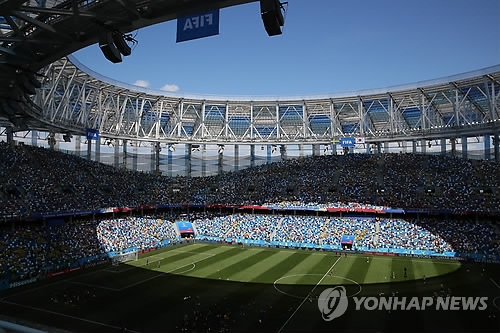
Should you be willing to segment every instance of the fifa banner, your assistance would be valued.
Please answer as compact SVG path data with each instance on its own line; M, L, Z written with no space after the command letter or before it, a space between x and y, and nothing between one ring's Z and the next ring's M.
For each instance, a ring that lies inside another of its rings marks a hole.
M363 137L355 137L357 138L351 137L348 137L344 138L340 138L339 141L341 146L344 147L353 147L357 144L364 144L365 142L365 138Z
M176 222L178 229L181 234L186 233L194 233L194 229L191 222L185 221L178 221L180 222Z
M93 140L97 141L99 138L99 131L96 129L86 129L86 136L87 140Z
M341 138L339 139L341 147L354 147L355 145L355 138L351 137L347 137L345 138Z
M179 18L177 21L177 35L176 42L181 42L201 38L220 34L219 33L219 9L201 14L194 15L186 17Z

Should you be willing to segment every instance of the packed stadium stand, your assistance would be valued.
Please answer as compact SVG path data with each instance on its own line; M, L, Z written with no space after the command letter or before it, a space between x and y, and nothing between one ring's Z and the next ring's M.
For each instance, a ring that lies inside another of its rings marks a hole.
M248 243L259 246L318 247L329 250L342 250L340 240L343 235L355 235L355 249L443 255L469 254L480 260L498 260L500 254L499 227L494 217L498 214L500 181L498 164L490 161L473 161L452 157L408 154L324 156L290 160L212 177L186 178L181 181L189 185L176 192L170 191L172 178L116 168L44 148L28 146L12 146L0 143L0 158L3 182L1 187L2 211L0 264L2 268L2 279L12 282L33 279L63 269L81 267L92 261L106 260L105 254L135 248L142 250L161 247L180 241L180 234L175 228L176 214L185 213L186 207L192 207L193 213L188 217L196 227L196 237L200 240ZM333 191L324 182L338 168L342 168L343 175ZM373 173L381 173L385 191L377 194ZM200 196L200 190L213 186L217 183L218 191ZM286 191L286 182L291 182L297 186L292 193ZM230 184L255 184L255 189L249 190L246 186L236 187ZM151 217L139 216L144 210L158 213ZM489 194L480 193L477 187L493 189ZM437 188L432 194L425 191L426 187ZM262 215L250 213L251 209L266 213ZM243 210L238 214L231 213L231 209ZM313 216L319 212L332 216ZM349 216L351 211L360 216Z
M243 251L247 246L296 250L301 253L355 253L373 256L429 257L453 264L460 262L500 263L500 65L440 79L349 94L279 97L182 96L130 85L94 73L73 57L70 53L98 42L107 60L120 60L129 43L137 43L129 31L207 10L254 2L250 0L116 1L6 1L1 2L0 37L0 291L7 292L37 282L43 284L80 271L111 266L103 282L75 282L31 303L10 302L11 295L0 299L4 310L13 305L31 315L35 312L124 332L128 330L112 317L109 323L94 321L70 307L76 303L84 307L118 296L130 302L127 289L173 272L191 272L199 261L209 262L216 254L173 250L169 256L202 257L165 271L144 270L145 277L116 288L110 275L120 275L120 263L143 256L149 269L152 252L181 244L231 245L230 250ZM229 331L230 304L224 299L218 310L197 312L202 301L189 295L173 306L196 302L179 320L186 331L194 323L207 331L223 322L221 332ZM324 272L294 274L320 277L286 321L285 326L329 272L333 280L333 269L341 256ZM0 332L40 332L33 328L0 321ZM483 280L499 288L500 281L483 268L476 268ZM44 309L47 304L69 306L68 314ZM138 311L127 303L120 316L135 316ZM269 12L261 12L267 32L269 28ZM157 306L148 299L151 308L160 308L168 302L161 298ZM35 294L21 291L14 295L29 298ZM468 274L470 266L464 265L461 274ZM279 1L263 1L259 3L279 5ZM412 287L421 276L412 276ZM276 290L278 297L291 296ZM259 311L259 325L265 316ZM254 302L247 308L258 309ZM189 321L187 313L197 319Z

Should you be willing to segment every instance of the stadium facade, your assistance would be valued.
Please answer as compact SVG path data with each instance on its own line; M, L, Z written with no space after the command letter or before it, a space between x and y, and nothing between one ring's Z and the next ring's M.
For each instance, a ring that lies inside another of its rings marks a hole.
M40 128L18 129L3 127L2 134L7 141L49 147L115 166L173 176L179 175L191 177L213 175L291 158L329 154L360 153L405 153L444 154L477 159L499 160L500 98L500 65L444 78L385 88L319 96L218 96L177 94L130 85L107 78L85 67L70 55L56 61L43 69L40 74L44 79L27 113L40 121ZM346 138L354 141L343 144Z

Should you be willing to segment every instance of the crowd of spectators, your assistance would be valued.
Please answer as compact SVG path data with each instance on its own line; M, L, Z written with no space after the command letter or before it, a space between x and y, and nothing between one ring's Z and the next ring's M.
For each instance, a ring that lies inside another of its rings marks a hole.
M273 242L302 244L327 245L340 250L342 235L354 235L354 248L366 250L386 249L419 250L428 250L440 253L453 252L500 256L500 243L498 239L499 227L489 223L467 220L428 218L416 220L396 218L362 217L324 217L273 215L232 214L224 215L208 213L194 217L193 224L196 231L196 238L202 239L207 236L240 242L246 240L261 241L268 244ZM30 222L0 224L0 280L5 279L12 281L41 277L50 272L58 271L81 265L79 259L93 257L112 251L119 251L131 248L144 249L157 248L179 240L180 235L175 228L175 224L164 217L129 217L95 220L75 220L53 225L39 222Z
M377 242L378 247L391 249L396 248L423 250L432 250L438 252L443 252L454 251L451 245L438 234L434 234L427 229L417 223L412 223L402 219L382 219L379 221L378 244ZM491 229L488 231L492 232L495 231ZM450 226L455 223L450 222ZM475 225L472 221L470 225ZM481 244L476 244L477 248Z
M61 225L51 226L38 222L20 222L16 224L0 224L0 280L5 278L11 281L22 280L44 276L46 272L63 270L77 264L78 259L94 256L103 252L96 236L96 222L74 221Z
M281 242L287 242L308 243L319 244L320 237L325 230L325 218L303 217L299 218L290 216L285 216L277 219L278 224L276 226L276 230L271 240Z
M348 207L354 204L370 207L388 207L404 209L419 208L438 210L489 212L498 212L500 205L500 164L491 161L473 160L437 155L399 154L359 154L333 155L291 159L210 177L168 177L118 168L44 148L25 145L10 146L3 142L0 145L0 198L3 203L0 207L0 217L28 216L37 214L96 210L111 207L130 207L181 204L209 204Z
M354 217L338 218L271 215L231 215L214 218L199 218L194 221L197 231L197 237L211 236L226 240L230 239L243 240L261 240L267 242L276 242L323 245L333 245L340 250L342 235L354 236L354 246L365 250L376 249L428 250L439 253L450 252L471 253L489 255L500 255L500 242L497 241L499 230L493 225L472 220L460 220L450 219L444 220L428 218L421 220L394 218Z
M215 237L225 237L231 228L232 224L226 216L220 216L213 218L206 218L201 216L198 218L196 218L196 231L198 235L201 235Z
M148 217L127 217L127 218L100 220L83 220L67 221L61 224L53 225L40 222L25 222L0 224L0 280L5 279L12 281L43 277L50 272L55 272L74 267L82 266L78 259L91 258L98 259L99 255L112 251L124 250L133 247L144 249L159 247L162 241L175 241L179 238L175 230L173 223L162 218Z
M101 246L105 252L118 251L131 248L148 249L159 247L163 241L174 241L178 238L172 222L165 220L152 217L128 217L100 221L97 227L97 238Z
M68 267L80 258L128 246L147 247L173 235L167 224L153 219L124 219L103 221L100 225L94 221L78 221L57 227L44 225L40 222L26 222L26 217L35 217L42 214L89 211L112 207L128 207L189 204L263 205L285 207L335 207L384 209L389 207L405 209L420 208L461 212L500 212L500 165L492 161L464 159L440 155L396 154L354 154L321 156L284 160L274 163L209 177L170 177L118 168L48 149L26 145L12 146L0 141L0 220L11 221L0 226L0 261L2 277L31 278L49 269ZM308 241L313 243L336 244L341 234L355 234L357 243L369 248L378 246L449 249L478 253L497 252L499 247L496 234L488 224L462 223L441 219L412 223L381 220L376 224L354 219L350 220L331 218L253 217L234 215L197 220L196 226L199 233L205 235L281 241ZM137 230L148 231L138 236Z
M375 249L377 246L376 242L378 238L377 222L370 218L356 218L351 217L347 218L332 218L327 221L327 225L328 229L325 228L325 234L321 244L332 245L339 247L341 246L341 239L343 235L353 235L356 246L363 247L369 249Z

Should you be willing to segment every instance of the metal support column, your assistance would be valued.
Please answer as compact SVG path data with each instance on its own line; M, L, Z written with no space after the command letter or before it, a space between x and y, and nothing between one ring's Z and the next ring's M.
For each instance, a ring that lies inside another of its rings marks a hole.
M78 135L74 137L75 139L75 143L74 141L75 147L75 154L79 157L80 157L81 145L81 137L82 136ZM33 143L33 137L32 139L32 145ZM35 146L36 144L36 138L35 140Z
M100 162L100 153L101 141L101 137L99 136L97 140L95 142L95 160L96 162Z
M421 152L422 154L426 154L427 147L427 143L428 144L426 139L421 139L420 146L421 144Z
M440 139L441 151L441 155L446 155L446 138L442 138Z
M234 145L234 170L236 173L239 169L239 145Z
M134 143L133 141L133 146L132 163L132 170L137 171L138 167L138 143L136 140Z
M159 174L160 172L160 153L161 151L160 142L156 142L154 146L155 150L155 157L154 159L155 163L155 167L154 169L155 173Z
M33 146L37 146L38 132L37 130L32 130L31 133L31 145ZM78 150L79 152L79 148L78 146Z
M119 148L120 144L119 145L120 140L119 139L115 139L113 142L113 163L114 167L120 167L120 152Z
M173 145L171 145L168 147L167 158L167 175L170 177L174 176L173 175L172 169L173 169L173 150Z
M122 142L123 146L123 158L122 167L126 169L127 167L127 159L128 157L127 152L127 148L128 140L124 139Z
M468 138L465 136L463 136L461 140L462 148L462 158L467 159L468 157Z
M499 146L500 148L499 138L499 134L497 131L494 135L493 139L494 153L494 158L496 163L500 162L500 151Z
M452 156L456 156L456 138L450 138L449 141L450 139L451 149L451 154Z
M186 144L185 147L185 176L189 178L193 177L192 176L192 162L191 157L192 159L192 144Z
M87 160L91 160L92 145L92 141L91 139L87 137L87 152L86 157L87 155Z
M206 172L206 144L202 144L204 145L201 145L201 156L202 154L201 163L202 175L203 177L207 175Z
M255 167L255 145L250 145L250 167Z
M312 147L312 155L315 156L320 156L320 145L318 144L313 144Z
M224 156L223 154L224 150L219 148L218 149L218 153L217 151L218 157L218 165L217 163L218 169L218 173L219 175L223 174L223 160Z
M484 156L485 160L491 160L491 137L488 133L488 135L484 135Z
M13 133L13 128L9 126L10 127L6 127L6 134L7 144L12 147L13 147L15 143L14 144Z

